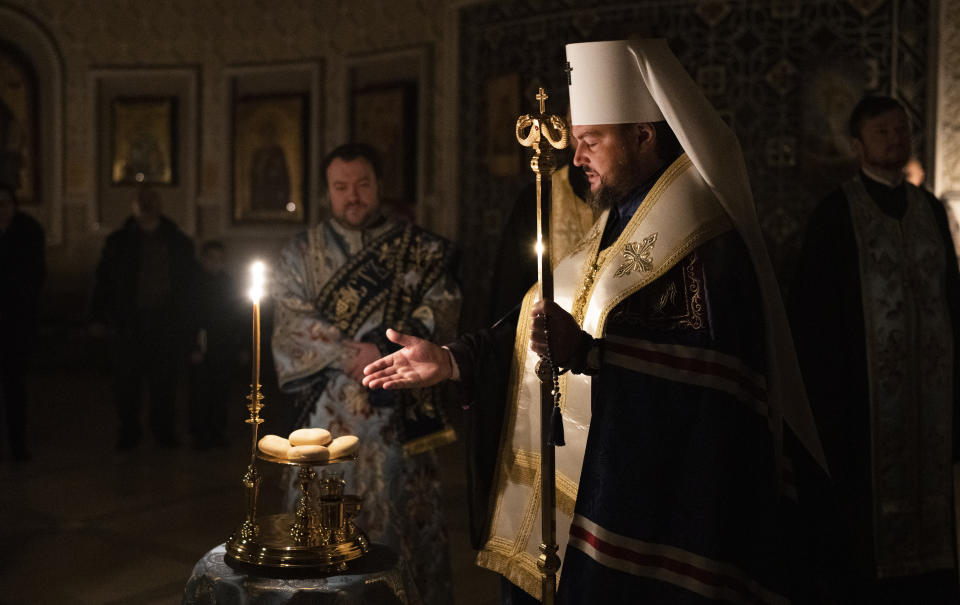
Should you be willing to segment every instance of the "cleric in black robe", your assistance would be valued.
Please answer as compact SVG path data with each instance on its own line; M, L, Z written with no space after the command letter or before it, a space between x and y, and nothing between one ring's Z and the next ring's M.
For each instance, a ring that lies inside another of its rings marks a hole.
M831 471L834 505L822 514L823 556L832 559L847 603L957 603L957 589L952 465L956 460L958 405L956 352L960 306L960 280L943 204L926 191L905 181L902 172L911 152L908 119L900 103L887 97L866 97L854 110L849 125L862 166L858 174L822 200L810 220L789 307L802 370Z

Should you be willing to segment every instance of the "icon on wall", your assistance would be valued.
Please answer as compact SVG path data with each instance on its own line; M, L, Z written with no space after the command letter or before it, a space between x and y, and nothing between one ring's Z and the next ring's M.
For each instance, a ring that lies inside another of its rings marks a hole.
M307 104L305 94L240 97L235 101L233 128L233 175L234 221L239 222L303 222L305 217L306 165Z
M115 185L126 184L176 185L176 159L175 136L177 101L174 97L153 98L147 97L117 97L112 104L113 157L111 183Z

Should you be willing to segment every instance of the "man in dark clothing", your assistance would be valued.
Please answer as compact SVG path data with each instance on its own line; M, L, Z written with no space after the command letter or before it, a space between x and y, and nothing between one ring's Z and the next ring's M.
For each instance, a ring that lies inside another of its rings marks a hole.
M14 189L0 185L0 385L0 397L4 403L8 437L13 460L24 461L31 459L26 442L26 417L27 399L26 376L30 354L35 340L41 288L45 275L45 256L44 231L38 222L18 209Z
M242 345L240 340L244 332L240 324L239 308L232 278L225 269L225 249L221 242L214 240L203 243L193 300L193 332L195 339L190 356L190 428L193 445L197 450L227 445L224 432L231 371L236 369Z
M828 196L814 211L809 224L791 300L792 325L802 369L831 472L835 504L823 514L824 550L836 559L845 603L956 603L958 598L953 512L953 466L956 458L958 406L956 345L960 318L960 281L944 207L928 192L904 181L903 170L911 149L908 119L900 103L888 97L866 97L853 111L849 127L860 161L861 172Z
M133 214L122 227L107 237L97 271L91 309L91 320L101 331L105 323L113 330L115 338L114 395L120 422L117 449L128 450L137 447L141 437L140 415L143 380L147 380L150 399L150 426L157 443L163 447L175 447L179 444L175 433L174 406L179 362L186 338L185 314L188 309L195 270L192 242L171 220L162 215L159 196L150 188L139 189Z

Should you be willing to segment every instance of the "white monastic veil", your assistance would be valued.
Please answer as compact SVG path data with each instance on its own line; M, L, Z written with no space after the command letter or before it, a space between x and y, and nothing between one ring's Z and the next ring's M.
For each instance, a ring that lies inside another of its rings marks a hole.
M825 457L807 398L778 284L763 239L741 149L735 134L723 121L662 39L629 40L628 46L635 56L640 73L647 88L690 159L702 177L714 192L748 248L757 276L763 299L768 356L768 402L779 455L782 444L782 422L786 421L801 442L823 468L827 468Z

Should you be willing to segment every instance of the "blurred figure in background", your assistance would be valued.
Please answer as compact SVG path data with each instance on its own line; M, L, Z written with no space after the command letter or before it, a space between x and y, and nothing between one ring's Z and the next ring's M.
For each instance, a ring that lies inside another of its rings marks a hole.
M157 444L166 448L178 447L179 442L175 429L174 406L179 366L185 348L187 325L185 319L190 305L195 267L193 243L174 222L162 214L160 196L152 188L140 188L133 203L133 213L120 228L107 237L97 269L91 309L94 334L105 334L109 329L114 337L114 395L120 423L117 447L120 451L136 448L141 440L141 406L143 386L146 380L150 399L149 424Z
M242 349L241 337L245 333L240 322L240 310L232 278L225 269L226 251L222 241L211 240L202 245L192 308L194 343L190 356L190 429L193 448L200 449L226 446L227 442L225 434L227 401L230 391L230 375L237 369Z
M7 185L0 185L0 380L0 396L4 405L7 434L12 457L16 461L30 461L26 435L26 420L27 398L26 377L31 351L36 338L40 294L46 270L44 231L36 220L19 210L14 190Z

